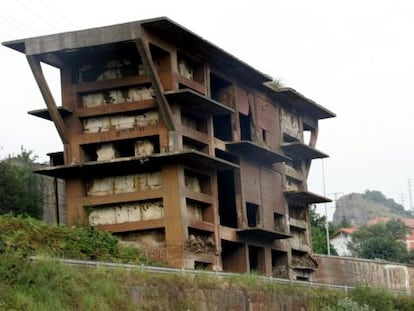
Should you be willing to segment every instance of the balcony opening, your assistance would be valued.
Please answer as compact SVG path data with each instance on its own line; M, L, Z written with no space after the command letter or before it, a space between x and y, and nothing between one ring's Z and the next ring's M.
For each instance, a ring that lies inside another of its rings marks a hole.
M194 200L188 198L186 199L187 211L187 216L189 220L200 221L211 223L213 224L215 220L214 214L214 210L212 205L207 203Z
M216 246L213 233L202 230L192 228L188 228L188 239L186 242L186 249L196 254L213 254L216 250Z
M83 48L74 52L66 52L68 59L69 57L69 62L73 63L72 80L75 83L90 82L105 80L110 80L139 75L140 74L144 74L141 60L136 50L136 48L133 42L123 42L123 43L103 45L104 46Z
M211 181L210 176L206 175L186 169L184 170L185 182L185 187L190 190L199 193L211 194Z
M286 166L287 166L296 171L300 172L302 169L302 161L298 160L292 160L290 161L285 161Z
M291 243L292 249L303 252L308 252L310 249L309 244L307 239L306 230L299 228L294 227L290 226L290 232L292 236L291 241Z
M230 82L222 78L215 74L211 73L210 77L211 97L213 99L221 103L222 104L232 108L234 108L234 91L233 84Z
M49 162L50 166L54 166L63 165L65 164L64 157L64 152L56 152L54 153L50 153L46 154L49 156Z
M116 158L149 156L149 155L160 152L159 140L159 136L150 136L146 137L142 137L140 140L134 139L123 140L110 142L102 144L90 144L82 146L83 157L85 162L92 161L106 161L111 160Z
M215 137L224 141L232 141L232 132L231 117L228 115L219 115L221 116L217 116L213 117L214 138Z
M192 80L200 84L204 85L205 83L205 79L204 75L205 73L204 64L201 62L185 55L179 53L177 56L178 68L178 72L180 76L188 80Z
M290 134L283 133L283 143L298 142L299 140L295 137L288 135Z
M264 143L268 143L268 134L266 130L262 129L262 140Z
M194 113L185 110L181 110L181 119L182 125L188 128L207 134L208 132L208 128L207 119L205 118L195 116Z
M239 114L240 130L241 140L245 140L250 141L252 140L251 131L251 115L249 112L249 115Z
M250 245L248 246L249 258L249 264L250 272L256 272L262 274L265 272L264 269L265 268L264 261L264 249L260 247Z
M303 221L306 221L307 217L307 208L304 206L300 206L289 204L289 216L292 218Z
M221 171L217 172L218 199L219 205L219 211L220 223L221 225L236 228L238 227L237 215L237 211L235 197L236 197L235 190L235 186L234 173L231 169L226 171Z
M185 136L183 136L183 150L188 151L195 150L208 154L209 150L208 151L208 146L207 144Z
M314 270L318 267L318 263L316 259L310 254L306 252L299 252L292 249L291 265L295 271L296 277L298 280L298 277L303 277L308 278L309 276L309 272Z
M194 264L194 269L197 270L211 271L212 269L212 264L207 262L197 261L195 261Z
M288 278L289 274L288 265L288 259L287 252L282 251L273 249L272 251L271 249L272 263L272 273L273 277L282 278Z
M221 257L222 261L223 271L230 272L236 272L241 273L246 272L247 267L246 262L245 249L242 244L225 240L221 240L221 250L222 248Z
M285 216L277 213L274 213L274 227L275 231L282 232L286 232Z
M249 227L256 227L260 221L259 214L259 205L247 202L246 203L246 208L247 222Z
M149 44L150 51L152 58L154 64L157 69L158 72L169 72L171 68L171 60L170 53L163 49L155 45L151 44Z
M240 163L240 159L238 156L228 152L216 148L215 151L215 157L219 158L232 163L239 165Z

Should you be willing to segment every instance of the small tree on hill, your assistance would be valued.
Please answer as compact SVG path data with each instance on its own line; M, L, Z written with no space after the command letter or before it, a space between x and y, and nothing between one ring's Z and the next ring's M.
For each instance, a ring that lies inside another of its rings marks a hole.
M32 151L27 151L22 146L20 155L12 156L0 161L0 214L12 213L16 215L19 214L25 214L40 219L43 213L43 185L41 177L31 172L35 169L35 164L36 156L32 155Z
M353 227L349 220L344 216L343 216L341 221L338 227L338 229L343 228L349 228Z

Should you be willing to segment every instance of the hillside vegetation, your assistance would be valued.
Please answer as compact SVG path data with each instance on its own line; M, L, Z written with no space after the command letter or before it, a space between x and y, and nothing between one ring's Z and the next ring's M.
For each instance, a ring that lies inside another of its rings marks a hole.
M134 270L78 267L64 265L52 258L56 256L86 259L108 260L122 262L148 263L137 249L126 248L116 242L116 238L107 233L101 233L92 229L76 228L48 225L30 218L14 217L7 215L0 218L0 310L156 310L249 310L250 306L254 310L297 310L302 309L310 310L414 310L414 297L403 295L394 295L383 290L375 290L362 287L346 294L340 291L286 284L277 284L253 274L238 275L225 279L209 275L161 274L145 272L138 268ZM44 260L31 260L32 255L43 256Z
M39 164L35 163L37 156L33 155L32 151L28 151L21 146L20 154L14 156L10 155L4 159L0 159L0 214L12 213L17 214L26 214L39 219L42 217L44 196L43 194L44 184L41 176L33 173L32 171L38 168Z
M15 217L10 214L0 216L0 253L17 253L24 257L35 256L57 257L77 259L105 261L134 263L139 264L149 264L149 262L138 248L124 246L119 244L117 238L108 232L101 232L92 228L72 227L73 228L59 225L50 225L38 220L28 217L19 216Z
M365 193L353 193L345 195L339 198L336 203L336 209L333 218L334 225L341 225L341 223L347 223L353 226L364 224L369 220L378 217L385 216L397 218L402 217L413 218L412 212L404 210L404 207L393 200L388 198L379 191L374 191L366 190Z

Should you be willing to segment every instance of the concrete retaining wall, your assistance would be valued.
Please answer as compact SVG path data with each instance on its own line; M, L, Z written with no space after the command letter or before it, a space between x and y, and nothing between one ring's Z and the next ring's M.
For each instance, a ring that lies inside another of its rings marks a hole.
M312 279L315 282L331 284L347 286L367 285L372 287L385 288L396 290L405 290L408 292L414 291L414 266L411 266L386 262L344 257L316 255L316 256L319 265L317 271L314 272Z

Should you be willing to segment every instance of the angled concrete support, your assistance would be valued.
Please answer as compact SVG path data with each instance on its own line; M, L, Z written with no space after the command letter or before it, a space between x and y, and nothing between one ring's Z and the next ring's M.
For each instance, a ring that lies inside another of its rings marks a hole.
M319 130L318 124L316 124L316 126L312 129L309 143L309 147L314 148L315 148L317 141ZM312 160L307 160L305 166L305 178L307 179L309 174Z
M31 55L27 55L26 57L38 86L41 93L45 102L51 117L56 127L63 144L68 144L69 142L68 136L64 122L62 118L57 109L56 103L50 90L42 70L41 65L39 59Z
M144 69L149 78L154 89L155 94L157 101L160 106L161 114L162 114L167 127L170 130L175 130L175 126L172 117L172 112L166 99L163 93L163 88L157 71L152 59L148 44L142 39L137 39L136 44L137 48L142 60Z
M162 84L158 74L157 70L153 61L149 47L148 41L141 37L135 41L137 49L142 61L144 69L150 80L154 90L156 99L159 106L160 113L164 121L169 132L169 141L170 151L175 151L178 147L176 128L173 118L171 109L167 100L164 95L163 90Z

